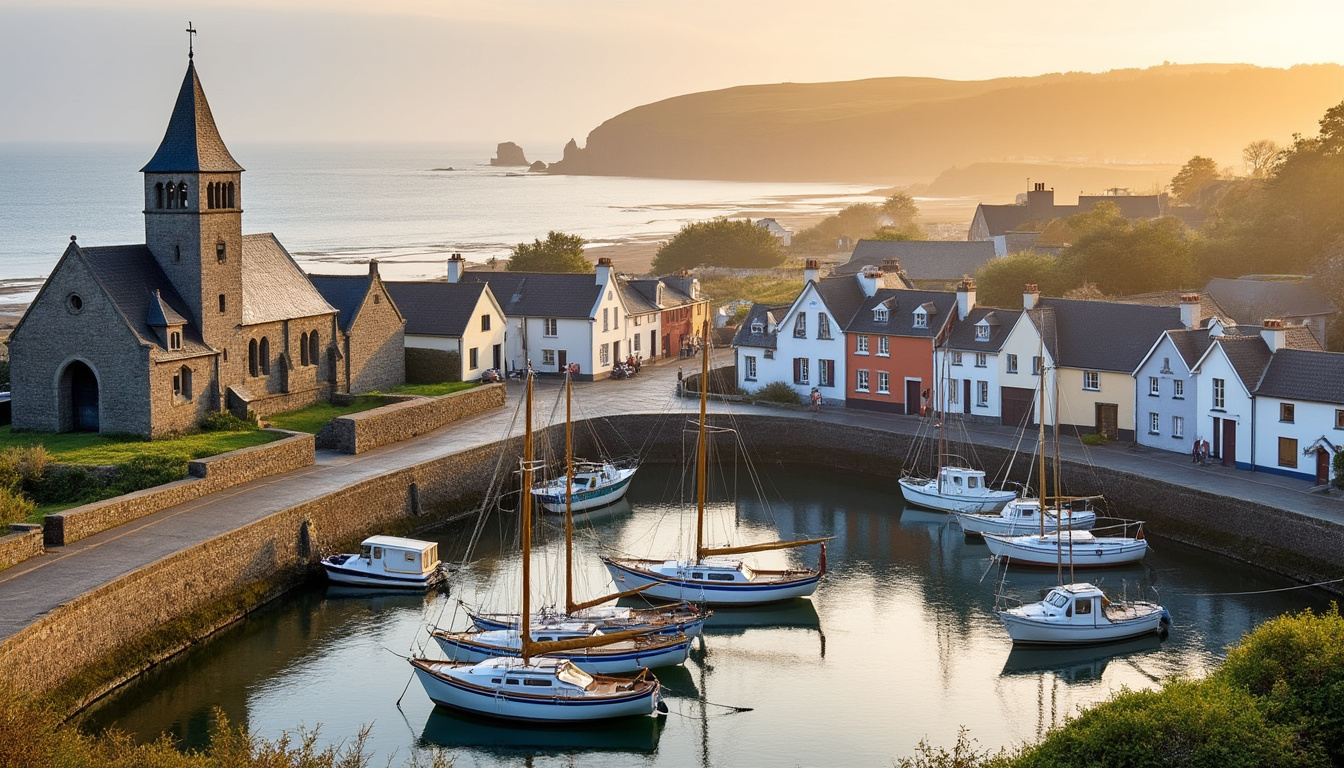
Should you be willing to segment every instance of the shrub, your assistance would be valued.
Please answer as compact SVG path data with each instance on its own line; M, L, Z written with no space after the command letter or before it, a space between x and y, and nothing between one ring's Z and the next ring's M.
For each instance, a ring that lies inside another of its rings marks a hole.
M0 487L0 527L6 526L11 523L24 521L35 508L37 504L16 490L6 487ZM0 529L0 536L7 532Z
M795 389L790 385L781 381L777 381L768 384L756 390L754 396L757 400L792 405L800 404L801 398Z
M248 413L254 417L250 421L241 419L226 411L210 413L202 422L200 427L202 431L249 431L258 429L254 414Z
M104 483L96 473L85 467L79 466L63 466L47 472L42 479L33 485L30 492L34 500L40 504L65 504L84 503L99 498L104 488Z
M1080 439L1083 444L1089 446L1104 446L1108 442L1104 434L1093 433L1091 434L1086 434L1081 436Z
M405 363L406 383L411 384L430 384L461 381L461 357L459 352L407 347L405 351Z
M125 494L179 480L186 475L189 459L184 455L139 455L118 466L116 479L108 489L108 496Z
M1332 482L1335 488L1340 489L1344 489L1344 449L1335 453L1332 461L1333 465L1334 476Z
M0 487L17 491L35 484L40 481L50 461L50 455L42 445L34 446L13 446L0 451Z

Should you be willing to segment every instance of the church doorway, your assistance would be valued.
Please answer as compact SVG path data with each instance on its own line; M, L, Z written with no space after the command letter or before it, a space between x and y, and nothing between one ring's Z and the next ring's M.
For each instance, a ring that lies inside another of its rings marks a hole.
M99 384L96 376L88 365L77 360L70 363L62 373L60 386L62 405L61 424L63 431L99 431Z

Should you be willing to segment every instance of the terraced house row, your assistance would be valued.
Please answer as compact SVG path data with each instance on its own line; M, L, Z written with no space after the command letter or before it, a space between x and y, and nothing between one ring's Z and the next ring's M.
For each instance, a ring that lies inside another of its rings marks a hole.
M1043 386L1045 424L1077 435L1099 434L1113 441L1131 441L1162 450L1192 454L1197 443L1208 441L1211 459L1242 469L1283 474L1317 484L1330 482L1332 457L1344 447L1344 354L1325 352L1310 326L1269 317L1256 325L1239 325L1208 293L1177 292L1106 301L1043 298L1034 285L1025 286L1021 308L977 306L974 281L964 277L953 291L915 290L877 266L822 278L815 263L809 263L802 293L789 305L753 305L734 339L738 388L751 391L773 382L786 382L805 399L816 389L826 404L912 415L933 412L958 413L963 419L1023 428L1036 426Z

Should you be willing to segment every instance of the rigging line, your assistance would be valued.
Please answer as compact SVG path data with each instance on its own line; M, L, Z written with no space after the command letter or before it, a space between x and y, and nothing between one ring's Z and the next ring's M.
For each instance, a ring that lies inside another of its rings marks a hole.
M1214 596L1242 596L1266 594L1307 589L1343 582L1344 578L1338 578L1309 584L1297 585L1289 587L1252 591L1232 592L1210 593L1196 593L1188 595L1193 597Z

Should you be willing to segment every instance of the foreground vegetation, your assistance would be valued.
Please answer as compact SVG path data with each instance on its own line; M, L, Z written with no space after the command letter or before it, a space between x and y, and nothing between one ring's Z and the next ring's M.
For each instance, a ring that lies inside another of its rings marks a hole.
M355 397L350 402L340 405L333 404L329 402L321 402L289 412L271 415L265 419L270 424L281 429L317 434L331 419L376 408L388 403L386 398L378 394L368 394Z
M701 289L704 295L712 297L715 304L724 304L735 301L743 301L767 304L789 304L797 297L803 286L802 269L792 270L782 269L771 273L740 276L729 274L717 274L711 270L699 275Z

